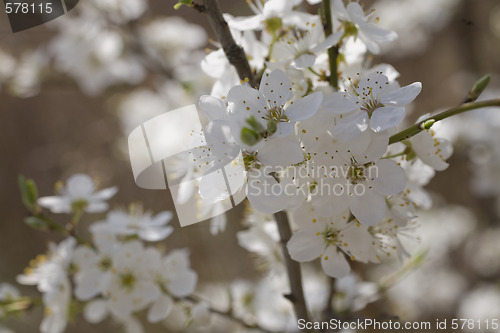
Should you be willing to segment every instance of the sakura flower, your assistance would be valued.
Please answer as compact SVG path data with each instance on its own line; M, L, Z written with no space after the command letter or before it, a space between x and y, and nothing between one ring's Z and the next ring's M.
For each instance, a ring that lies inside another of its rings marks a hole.
M273 48L272 57L281 60L292 61L291 63L295 68L302 69L313 66L316 60L316 54L329 48L338 43L342 36L342 32L337 32L329 36L325 39L323 28L321 22L318 20L308 24L308 29L302 33L295 31L282 38Z
M41 333L60 333L64 331L67 323L67 313L69 302L71 298L71 289L69 280L67 274L67 270L71 260L76 240L70 237L64 240L58 245L51 243L49 246L49 252L47 256L41 255L30 263L30 267L26 268L25 273L17 277L17 281L21 284L30 285L37 285L39 291L43 293L42 300L45 307L45 315L40 327Z
M98 222L92 225L90 229L94 233L101 230L109 232L118 235L128 236L135 235L144 240L154 242L162 240L169 236L173 231L173 227L165 225L172 219L172 213L168 211L162 212L153 217L150 212L143 212L142 207L132 205L129 213L121 210L114 210L109 212L105 221Z
M287 103L293 96L291 80L280 70L275 70L268 74L264 75L258 91L247 86L243 85L233 87L228 93L229 113L229 120L233 137L239 145L245 148L249 148L255 145L263 139L272 136L286 137L292 133L296 122L310 118L316 113L322 101L322 92L314 93Z
M68 179L65 187L61 188L59 196L53 196L43 197L38 199L38 204L43 207L50 209L53 213L69 213L77 209L82 209L89 213L95 213L102 212L108 209L108 205L105 201L109 199L117 193L117 187L112 187L96 192L93 180L88 176L84 174L75 174Z
M300 4L301 0L269 0L264 3L259 0L254 2L250 1L248 2L251 9L255 15L248 17L240 18L236 18L228 22L229 26L232 28L240 30L261 30L264 28L270 31L275 31L283 25L288 26L296 26L301 29L306 29L306 22L310 22L314 17L313 15L306 13L292 10L294 7Z
M395 32L383 29L374 25L379 20L374 15L373 11L369 14L365 16L364 11L358 2L351 2L345 7L342 0L333 0L332 5L332 14L340 20L344 25L344 31L348 34L352 34L356 37L359 37L365 44L369 51L377 55L380 51L379 43L389 42L394 40L398 37Z
M331 112L342 116L332 134L339 139L343 141L351 140L369 128L374 132L378 133L397 126L401 123L405 115L405 106L413 101L420 92L422 87L421 82L416 82L410 85L399 88L390 85L388 77L380 72L365 75L357 84L353 84L350 90L343 91L334 93L326 97L323 105Z
M429 130L425 130L409 139L412 148L418 157L423 162L438 171L444 170L448 167L448 163L445 161L453 154L453 147L449 141L445 139L435 137L435 132L431 129Z
M159 284L161 290L164 290L169 293L162 293L152 305L148 313L148 320L151 322L158 322L166 318L172 310L173 302L172 296L181 298L189 295L194 291L197 281L197 273L190 268L189 253L187 250L177 250L172 252L163 259L155 281Z
M94 297L99 295L104 291L104 287L111 275L112 259L120 248L113 234L108 232L99 230L99 232L93 233L93 239L96 249L93 249L87 246L79 246L75 249L72 262L76 269L75 278L75 296L80 300L86 301Z
M132 241L123 244L112 259L111 277L107 280L103 289L103 294L106 300L106 308L110 313L119 318L124 319L130 316L133 312L141 310L148 306L152 302L157 299L160 294L160 289L155 283L154 279L160 266L160 261L161 257L158 251L151 248L145 249L139 241Z
M293 220L299 224L300 228L292 237L287 244L288 250L292 259L301 262L308 262L320 257L322 267L326 274L332 277L338 278L346 276L350 271L350 266L343 253L345 253L354 260L365 262L372 261L377 263L377 258L373 257L372 237L366 228L358 222L347 222L348 213L335 219L330 219L319 217L314 211L310 205L306 205L297 212Z

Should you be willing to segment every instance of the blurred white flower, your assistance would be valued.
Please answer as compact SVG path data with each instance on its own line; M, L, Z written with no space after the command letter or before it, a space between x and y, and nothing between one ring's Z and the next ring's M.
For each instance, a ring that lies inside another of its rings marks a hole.
M39 291L43 293L42 300L45 307L45 315L40 327L41 333L60 333L64 331L68 319L67 314L69 303L71 299L71 285L68 278L67 271L70 261L71 262L76 240L71 237L64 240L59 244L49 243L49 250L47 255L40 255L30 263L30 267L26 268L25 272L17 277L18 283L28 285L37 285Z
M397 38L397 34L393 31L383 29L375 25L378 21L373 11L366 16L362 8L358 2L350 2L346 7L341 0L333 0L331 8L333 16L337 17L344 25L345 34L354 34L355 38L359 37L367 47L369 51L377 55L380 51L379 43L385 43L393 41Z
M148 312L148 320L151 322L158 322L166 318L171 312L173 304L173 297L183 298L193 293L196 286L198 276L196 272L190 268L189 254L189 250L175 250L167 255L162 261L157 273L156 281L162 290L167 292L160 295L154 302Z
M95 192L95 185L93 180L88 176L84 174L75 174L68 179L64 187L60 189L60 195L54 196L42 197L38 199L38 204L43 207L49 209L55 213L69 213L78 209L82 209L86 212L91 213L96 213L105 211L108 209L108 205L105 201L109 199L117 193L117 187L110 187L97 192Z
M108 213L106 220L94 223L89 229L95 234L104 231L116 235L127 236L136 235L141 239L147 241L154 242L163 240L173 232L173 227L167 225L172 218L173 214L169 211L164 211L159 213L153 217L150 212L143 212L142 206L138 205L131 205L128 213L121 210L113 210Z
M157 250L151 248L145 249L140 241L130 241L121 246L112 259L111 277L106 282L103 288L103 294L106 299L107 310L116 317L123 320L131 316L133 312L139 311L145 308L161 295L160 289L154 281L160 267L161 255Z

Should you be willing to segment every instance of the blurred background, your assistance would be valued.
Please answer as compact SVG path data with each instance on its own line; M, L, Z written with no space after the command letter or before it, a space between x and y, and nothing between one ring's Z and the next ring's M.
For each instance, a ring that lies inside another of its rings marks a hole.
M201 71L199 64L206 54L205 48L216 49L208 40L213 36L205 16L189 8L173 9L174 1L132 0L102 2L83 0L73 11L45 25L13 34L6 15L0 14L0 173L0 281L13 283L32 258L46 251L48 241L61 241L60 235L39 232L22 223L28 213L21 203L17 180L20 174L37 181L40 196L53 195L55 183L77 173L87 173L99 182L101 188L117 185L120 191L110 202L112 207L126 207L127 203L137 202L156 213L173 207L169 191L145 191L135 185L127 153L126 136L140 123L164 112L196 102L200 95L209 93L213 79ZM422 243L428 247L428 260L388 291L387 295L364 310L368 316L396 316L405 320L432 320L439 318L467 318L473 315L491 319L500 317L500 110L479 110L450 120L439 129L443 135L454 142L455 152L446 171L438 172L428 188L434 201L434 208L419 215ZM495 0L382 0L378 1L361 1L365 8L375 8L381 25L398 32L399 40L374 59L374 63L391 63L400 73L399 82L404 85L417 81L423 82L423 89L412 108L411 121L423 114L457 105L463 100L475 80L489 72L493 76L485 96L500 98L500 4ZM228 284L235 279L254 279L258 277L251 256L239 246L235 233L242 229L241 219L244 203L228 214L226 230L214 236L210 234L208 222L180 228L176 219L170 223L176 228L166 243L166 249L188 247L201 284ZM35 309L21 320L9 320L6 324L18 332L37 332L43 310ZM67 332L108 332L117 329L111 321L94 326L77 319L67 327ZM252 14L244 0L221 0L223 11L235 16ZM378 279L391 271L386 267L359 268L363 279ZM88 223L105 218L105 214L84 217L81 229ZM36 296L36 288L21 286L21 293ZM146 332L165 332L165 327L147 326ZM66 223L63 215L52 215L57 222ZM315 13L317 7L304 4L305 9Z

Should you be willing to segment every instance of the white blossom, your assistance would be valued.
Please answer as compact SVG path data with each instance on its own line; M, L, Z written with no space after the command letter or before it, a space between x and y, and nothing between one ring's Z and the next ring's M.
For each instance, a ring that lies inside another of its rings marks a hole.
M38 204L43 207L50 209L53 213L69 213L75 210L75 208L83 208L84 211L91 213L95 213L102 212L108 209L108 205L105 201L109 199L117 193L117 187L111 187L95 192L95 185L93 180L88 176L84 174L75 174L68 179L66 184L67 185L60 189L60 195L44 197L38 199Z

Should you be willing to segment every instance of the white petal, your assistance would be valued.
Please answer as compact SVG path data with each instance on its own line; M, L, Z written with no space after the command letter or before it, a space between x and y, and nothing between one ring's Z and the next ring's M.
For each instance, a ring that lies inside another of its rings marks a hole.
M107 302L104 300L95 300L90 302L85 306L83 314L85 319L89 322L93 324L95 324L101 322L108 315L108 311Z
M347 245L342 248L350 257L355 257L351 259L361 262L367 263L373 258L376 251L373 245L373 239L371 235L366 227L357 223L351 223L342 233L342 243Z
M222 119L226 119L227 112L225 103L220 99L213 96L208 95L204 95L200 97L199 104L200 109L205 113L210 120Z
M285 113L288 118L293 122L300 121L307 119L311 117L316 113L320 106L323 99L323 96L321 92L317 92L306 96L300 99L293 102L290 106L286 108Z
M373 113L370 119L370 125L371 129L375 132L381 132L387 129L398 126L401 123L405 116L405 108L401 107L386 106L386 107L377 108Z
M381 221L384 216L387 209L385 199L381 194L379 194L373 190L369 189L365 185L365 191L364 195L356 195L354 192L349 199L351 212L358 220L358 221L367 226L372 226L376 224Z
M101 291L102 286L101 284L102 278L102 274L98 268L88 268L84 271L77 275L78 279L76 287L74 292L76 297L80 300L86 301L98 295Z
M172 212L168 211L164 211L159 213L151 219L148 223L149 226L162 226L166 224L171 220L173 216Z
M173 307L173 300L167 296L163 295L155 301L151 307L148 312L148 322L155 323L165 319L170 313Z
M365 15L363 10L359 3L355 2L350 2L347 6L347 12L348 12L351 19L356 23L365 21Z
M366 112L360 111L348 116L341 119L336 125L332 133L333 137L343 142L346 142L353 139L357 138L360 134L368 129L368 116Z
M349 274L350 270L350 266L342 252L338 251L337 247L333 245L329 245L323 253L321 260L321 264L323 269L326 274L332 277L337 278L341 278Z
M265 98L260 92L245 85L240 85L238 86L234 86L228 93L227 99L230 104L231 102L229 117L235 114L245 119L253 115L265 126L267 122L262 122L262 117L267 114L267 106ZM232 136L236 136L234 132Z
M37 202L42 207L50 209L53 213L70 213L71 211L71 204L66 198L58 196L46 196L48 197L43 197L38 199Z
M70 195L76 198L80 197L84 198L91 194L94 190L94 181L88 176L84 174L77 174L70 177L66 183L66 189Z
M263 165L273 167L281 167L280 171L289 166L295 164L302 162L304 159L304 155L299 143L292 139L286 138L275 138L267 141L263 148L258 151L257 158Z
M263 16L261 15L255 15L253 16L247 17L243 17L235 18L229 21L228 25L232 28L243 31L260 29L262 28L262 24Z
M324 240L322 235L314 229L312 228L309 228L300 230L293 235L287 244L287 248L292 259L296 261L302 262L306 262L311 261L319 257L323 251L325 246Z
M378 177L377 177L370 183L373 184L373 189L380 193L384 195L392 195L401 192L405 188L406 182L406 174L403 168L398 165L395 161L387 159L382 159L373 166L368 170L369 173L373 171L372 168L375 167L377 171L372 173L378 173Z
M385 105L389 105L404 106L412 102L421 91L422 85L419 81L414 83L397 89L387 94L381 98L380 102Z
M332 4L331 5L333 15L337 17L341 20L347 21L351 21L351 19L342 1L343 0L333 0Z
M246 194L253 208L265 213L272 214L287 208L287 197L285 192L279 183L271 176L260 170L255 170L250 173L248 183Z
M118 187L114 186L116 187L113 187L107 188L97 192L91 196L93 200L107 200L114 196L118 191Z
M316 58L314 55L306 53L301 55L292 62L292 66L296 67L298 69L304 69L313 66L315 62Z
M168 290L175 296L179 297L183 297L187 296L193 292L195 288L197 281L198 276L196 272L192 270L186 270L174 276L175 277L170 277L170 280L167 286Z
M165 227L148 227L139 231L138 235L141 239L152 242L155 242L163 240L169 236L173 231L173 227L169 226Z
M351 112L360 108L358 106L355 102L353 102L351 97L349 93L345 92L337 92L329 95L325 96L323 103L323 107L327 109L330 112L336 114L343 114Z
M335 45L339 42L341 37L342 37L343 33L342 31L338 31L333 34L329 35L326 39L311 49L311 52L315 52L314 53L325 50Z
M109 206L106 202L102 202L101 201L97 202L89 202L87 206L84 208L85 212L92 213L96 213L105 212L109 207Z
M283 71L279 70L275 70L268 74L264 74L259 88L259 92L264 95L267 101L271 107L283 107L287 101L293 98L292 83L288 77Z

